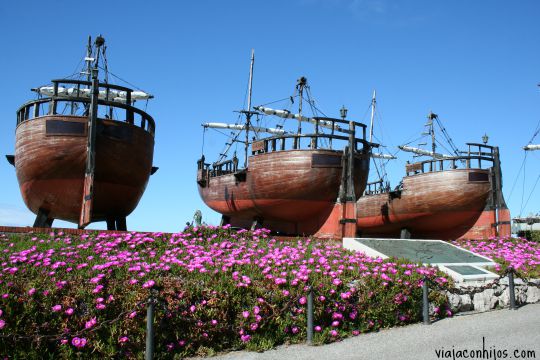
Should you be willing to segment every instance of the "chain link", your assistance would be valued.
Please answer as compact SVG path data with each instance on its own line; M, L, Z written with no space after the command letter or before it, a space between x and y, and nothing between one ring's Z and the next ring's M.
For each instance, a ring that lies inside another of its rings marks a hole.
M508 288L509 285L505 284L500 284L500 280L508 276L508 274L513 273L515 279L519 279L523 281L523 285L536 287L540 289L540 282L536 283L531 281L520 274L512 267L508 267L498 278L489 283L482 286L473 286L457 288L452 288L443 286L429 278L425 277L424 281L428 281L434 288L440 291L444 291L456 295L473 295L495 287L500 285L505 287L504 289Z

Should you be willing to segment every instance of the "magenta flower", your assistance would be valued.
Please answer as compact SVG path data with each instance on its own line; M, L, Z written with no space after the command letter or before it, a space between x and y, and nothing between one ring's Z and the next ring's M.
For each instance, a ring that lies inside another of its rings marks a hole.
M85 328L88 329L89 329L96 325L97 323L96 317L93 317L93 318L85 323Z
M4 328L6 324L7 323L3 320L0 320L0 329Z
M72 345L73 345L77 348L81 348L85 346L87 342L86 338L84 338L74 337L72 340Z
M306 297L302 297L298 300L301 305L304 305L308 302L307 301Z
M127 336L123 336L121 337L120 337L118 341L120 342L118 343L125 343L129 341L129 338Z
M248 311L244 311L243 310L242 315L244 318L248 318L250 316L250 312Z
M141 286L144 288L150 288L154 286L155 285L155 281L154 280L150 280L146 282Z
M241 335L241 341L244 342L249 342L251 338L252 337L248 334L244 334L246 335Z
M62 308L62 306L60 305L55 305L52 307L52 311L55 312L57 312L61 310Z
M70 316L74 313L74 309L73 308L69 308L65 310L65 315L66 313L69 317Z

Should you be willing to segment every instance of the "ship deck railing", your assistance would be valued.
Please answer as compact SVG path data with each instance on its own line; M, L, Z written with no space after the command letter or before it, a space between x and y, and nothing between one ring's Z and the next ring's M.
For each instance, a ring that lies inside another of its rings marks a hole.
M472 143L467 143L468 147L468 151L461 151L462 156L458 156L439 159L430 159L423 161L412 163L407 163L405 167L406 172L406 176L411 176L428 173L460 169L487 169L493 167L495 147L484 144ZM372 181L367 183L364 195L373 195L393 192L388 184L385 185L382 180ZM401 184L393 191L400 191Z
M346 145L353 144L354 151L362 151L366 152L380 145L366 140L367 126L361 123L347 120L324 117L315 117L315 133L286 133L265 138L258 140L254 140L251 144L251 155L254 156L266 153L293 150L307 150L322 149L335 150L332 145L336 142L342 142ZM198 180L199 184L206 183L207 179L218 176L233 174L239 179L243 179L247 170L238 168L238 159L235 158L217 163L205 163L204 155L198 162ZM319 122L328 124L331 123L331 133L319 132ZM321 147L320 144L322 139L326 140L328 147ZM337 124L348 124L348 129L339 127ZM339 135L335 132L342 133L346 135ZM362 129L357 132L357 128ZM357 137L357 133L362 135ZM361 143L362 149L359 148Z
M470 169L486 169L493 166L494 156L494 147L485 144L471 143L467 143L468 147L468 151L461 151L462 156L458 156L440 159L430 159L423 161L410 164L406 164L406 176L417 175L415 174L449 170L461 168Z
M65 79L53 80L54 91L53 95L30 101L22 105L17 111L17 126L23 122L35 119L44 116L56 115L65 116L76 116L81 117L81 115L77 115L78 105L83 103L84 107L83 116L88 116L91 101L91 97L71 96L64 96L58 95L58 89L61 84L67 84L76 85L78 90L91 87L92 83L88 81ZM118 90L126 92L126 98L125 102L98 99L98 113L106 113L104 119L114 120L114 117L118 118L118 114L115 110L120 109L125 111L125 117L124 121L132 125L138 126L149 133L153 136L155 133L155 122L153 118L144 111L132 105L133 102L131 98L132 89L118 85L103 83L99 83L99 88L105 90L107 99L109 97L108 93L110 89ZM62 113L57 112L60 103L66 104ZM70 111L66 114L67 107L70 105ZM100 112L99 109L106 110Z
M349 141L349 136L335 135L323 133L313 133L311 134L286 134L274 136L255 141L252 143L251 152L252 155L256 155L270 152L292 150L299 150L306 149L310 150L317 149L325 149L334 150L333 145L333 141L338 140L345 141ZM379 145L370 143L364 139L354 137L354 150L359 152L359 144L363 144L363 149L370 146L375 147ZM322 138L328 140L328 147L321 147L319 143ZM304 139L308 139L307 145L303 146L302 141Z
M389 184L384 184L384 182L381 178L380 180L369 182L366 184L366 188L364 192L364 195L372 195L386 193L390 192L390 188Z

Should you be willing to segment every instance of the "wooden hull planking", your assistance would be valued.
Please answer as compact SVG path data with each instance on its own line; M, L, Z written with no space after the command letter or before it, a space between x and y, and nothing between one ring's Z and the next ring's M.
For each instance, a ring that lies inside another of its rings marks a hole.
M399 197L391 199L389 193L366 195L357 200L357 226L362 235L399 238L401 229L407 229L414 238L456 239L466 233L475 223L482 213L484 209L491 190L489 179L489 170L479 169L455 169L414 175L403 178L403 187Z
M232 222L243 224L252 222L254 218L264 219L264 224L272 224L279 228L297 228L298 223L320 223L331 211L338 197L342 173L341 160L343 151L316 149L318 150L294 150L270 152L249 157L249 167L244 181L238 181L234 174L211 177L205 187L198 186L199 192L204 202L212 209L231 218ZM355 163L355 193L360 194L365 190L369 168L369 155L357 155ZM322 220L313 220L321 217Z
M79 116L46 115L19 124L16 130L15 159L16 172L24 202L31 211L37 214L40 208L48 212L49 217L77 223L80 216L86 158L87 135L86 137L87 118ZM100 221L110 217L125 217L135 209L146 187L152 167L154 139L150 133L136 126L123 122L99 118L96 142L96 161L92 221ZM52 130L47 125L47 121L53 121L56 127ZM62 128L69 130L62 133Z

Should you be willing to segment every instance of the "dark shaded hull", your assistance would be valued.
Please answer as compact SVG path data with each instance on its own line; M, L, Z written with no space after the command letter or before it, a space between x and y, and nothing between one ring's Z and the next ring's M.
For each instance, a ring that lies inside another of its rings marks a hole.
M47 115L20 123L16 130L16 143L15 164L17 176L24 202L31 211L37 214L40 209L48 213L48 217L78 223L80 214L83 194L83 187L87 153L87 118L79 116ZM100 221L110 217L115 218L127 216L134 210L142 196L150 176L152 165L154 140L152 135L139 127L123 122L104 119L98 119L97 127L94 187L94 200L91 221ZM55 127L46 125L47 121L55 122Z
M270 152L249 157L249 168L245 174L245 179L241 181L233 174L210 177L205 187L199 184L198 188L202 199L212 209L230 218L230 222L241 227L249 224L255 219L261 219L264 225L271 225L273 230L286 229L281 231L292 233L299 231L308 233L325 221L332 210L338 197L342 174L342 151L316 149L312 150L294 150ZM355 160L355 193L360 194L365 190L369 168L369 156L357 154Z
M414 175L403 178L403 187L400 193L386 193L362 196L357 202L357 226L362 236L375 237L400 238L401 229L407 229L413 238L455 239L465 235L477 221L482 214L491 191L491 185L489 181L489 170L481 169L456 169L454 170L438 171Z

